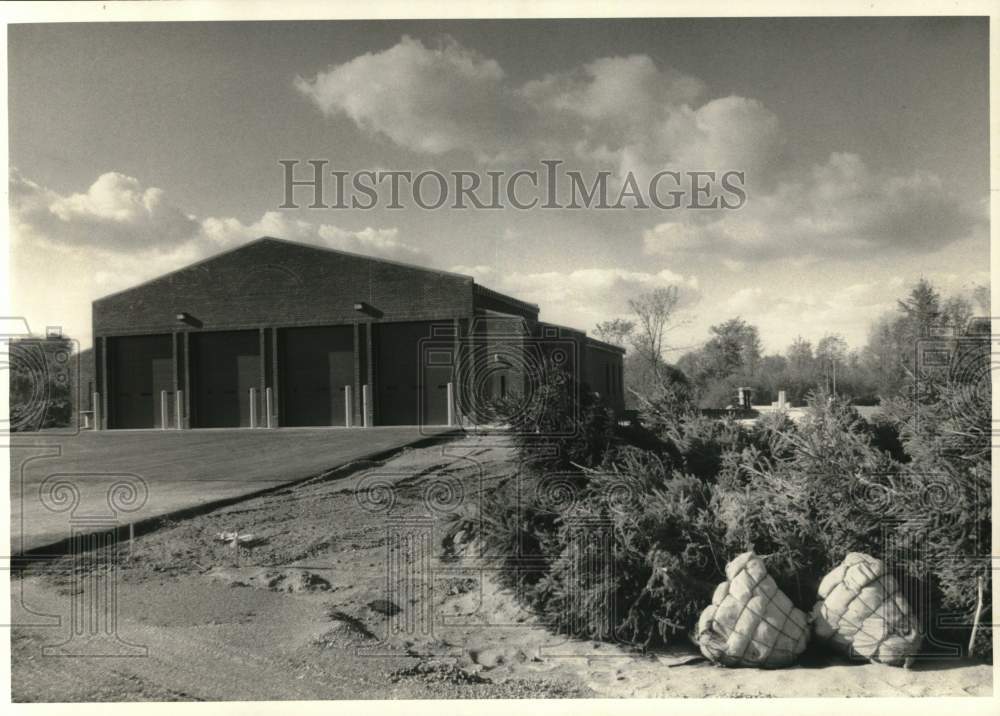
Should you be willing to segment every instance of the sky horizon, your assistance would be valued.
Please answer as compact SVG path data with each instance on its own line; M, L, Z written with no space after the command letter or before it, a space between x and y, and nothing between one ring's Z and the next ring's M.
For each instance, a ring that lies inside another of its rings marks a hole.
M759 327L766 352L782 352L799 335L815 343L826 333L840 333L854 349L862 347L869 325L922 276L950 295L989 283L988 21L984 18L574 20L194 23L10 25L8 36L12 306L38 332L53 324L89 347L91 301L265 235L472 275L479 283L541 306L541 319L592 331L596 322L626 315L628 298L657 287L679 285L689 322L672 337L673 345L690 349L706 339L709 326L737 316ZM746 172L747 200L739 210L468 210L279 208L284 199L282 159L320 159L341 170L516 172L552 158L588 176L607 170L618 183L629 171L645 179L658 170Z

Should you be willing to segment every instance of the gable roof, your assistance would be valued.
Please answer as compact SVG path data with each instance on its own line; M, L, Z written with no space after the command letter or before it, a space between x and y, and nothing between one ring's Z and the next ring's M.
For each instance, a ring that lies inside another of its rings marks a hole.
M463 274L426 267L364 254L354 253L313 244L268 236L263 236L224 250L125 288L99 297L94 301L100 301L153 283L188 270L199 267L222 257L265 243L281 244L308 249L329 254L365 260L388 265L393 265L440 275L473 280L471 276Z

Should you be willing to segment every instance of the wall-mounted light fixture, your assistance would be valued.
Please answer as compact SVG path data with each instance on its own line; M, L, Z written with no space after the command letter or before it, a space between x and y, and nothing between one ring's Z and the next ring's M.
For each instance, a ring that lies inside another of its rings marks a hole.
M187 312L178 312L176 315L177 322L186 324L197 328L202 326L202 322Z
M383 313L379 310L366 302L361 301L353 303L354 310L376 318L382 317Z

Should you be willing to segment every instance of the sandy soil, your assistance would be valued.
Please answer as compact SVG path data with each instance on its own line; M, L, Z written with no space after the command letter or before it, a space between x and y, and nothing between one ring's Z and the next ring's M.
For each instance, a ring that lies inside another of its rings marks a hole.
M644 655L616 645L570 639L551 633L493 581L478 559L443 560L439 542L448 517L516 467L506 446L462 439L444 446L405 451L385 464L365 464L168 526L119 548L117 634L122 641L148 648L141 657L62 658L42 655L42 647L66 641L71 594L84 599L90 586L68 560L28 570L15 587L15 620L20 624L45 622L41 615L60 615L63 626L17 626L12 635L12 686L15 701L387 698L813 696L991 695L991 666L966 662L920 663L912 670L831 660L824 655L783 671L729 670L709 665L689 646ZM238 532L244 539L240 548L217 539L220 532ZM77 639L60 649L75 652L89 642Z

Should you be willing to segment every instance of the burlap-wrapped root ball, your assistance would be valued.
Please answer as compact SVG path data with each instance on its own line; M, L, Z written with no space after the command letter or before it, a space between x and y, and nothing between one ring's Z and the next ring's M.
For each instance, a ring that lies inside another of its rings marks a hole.
M888 574L882 561L863 553L849 553L840 565L823 578L819 588L819 599L812 611L816 636L832 645L835 649L851 656L856 655L886 664L908 666L919 649L921 641L916 616L892 575Z
M696 639L703 654L714 662L733 667L744 666L774 668L791 665L805 649L810 631L806 614L793 606L792 602L777 586L761 560L751 551L737 556L726 567L727 581L720 584L715 590L711 604L701 614L697 629Z

